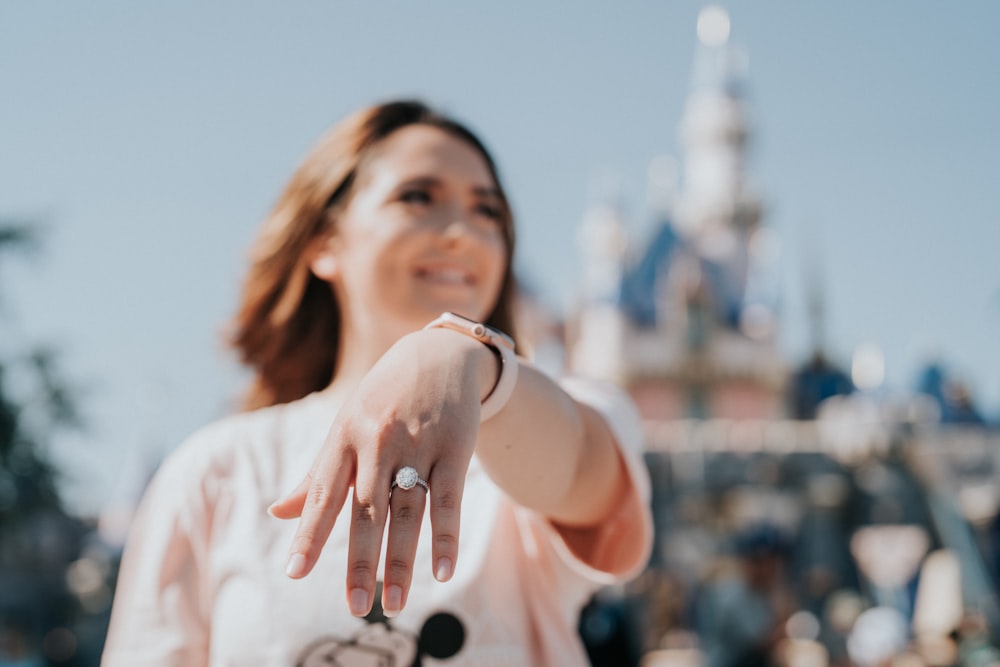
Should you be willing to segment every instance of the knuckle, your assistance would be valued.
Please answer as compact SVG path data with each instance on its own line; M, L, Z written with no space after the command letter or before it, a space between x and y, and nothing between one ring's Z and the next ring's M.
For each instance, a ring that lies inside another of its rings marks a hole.
M392 515L393 522L400 523L412 523L416 521L418 517L418 512L415 506L402 504L401 505L393 508Z
M371 561L367 559L360 559L350 562L348 569L348 574L351 581L358 582L366 582L373 578L375 573L375 564Z
M364 500L359 498L353 509L353 520L357 522L368 523L376 523L379 516L379 509L374 502Z
M403 422L396 416L387 416L377 421L373 425L377 434L389 437L397 437L406 433L407 431Z
M308 556L312 554L316 541L316 537L313 531L303 531L295 537L292 543L292 547L291 551L301 553Z
M432 501L437 510L441 512L454 512L460 507L460 498L456 492L448 490L436 491Z
M458 538L456 534L448 532L443 532L435 535L434 538L434 545L437 549L445 551L453 551L457 549L458 543Z
M403 421L393 416L374 421L369 425L371 440L380 445L386 445L390 443L401 443L412 444L414 440L414 435Z
M325 484L313 478L312 482L309 488L307 496L307 502L311 505L317 507L325 507L329 505L331 500L331 492L329 487Z
M411 563L403 558L394 557L387 559L386 566L387 577L397 581L407 579L412 569Z
M335 419L328 432L326 440L328 442L337 445L341 445L349 439L350 430L347 424L346 425L342 419Z

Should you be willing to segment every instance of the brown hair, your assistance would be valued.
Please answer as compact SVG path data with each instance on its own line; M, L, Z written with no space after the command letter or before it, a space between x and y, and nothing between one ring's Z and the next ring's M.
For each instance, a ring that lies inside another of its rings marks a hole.
M419 124L436 127L470 144L482 155L500 192L507 261L501 292L487 323L514 335L513 319L515 284L511 268L514 246L513 218L493 160L483 144L468 128L416 101L396 101L365 108L344 119L321 138L296 171L260 231L250 253L251 264L243 286L242 299L228 340L238 351L242 362L254 369L254 378L244 400L244 408L251 409L292 401L326 387L335 374L335 361L340 333L340 309L329 285L311 273L308 250L316 239L328 234L336 223L336 213L349 201L359 165L383 139L404 126Z

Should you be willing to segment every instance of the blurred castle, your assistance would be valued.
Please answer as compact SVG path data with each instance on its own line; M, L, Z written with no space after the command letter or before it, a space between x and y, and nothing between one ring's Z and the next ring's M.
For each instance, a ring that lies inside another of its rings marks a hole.
M728 42L729 17L720 7L709 7L699 17L693 81L680 124L681 164L663 155L650 164L648 190L655 231L642 246L628 238L621 202L613 184L602 183L581 224L583 277L581 299L566 325L565 342L568 371L613 382L629 391L645 420L657 422L685 419L760 420L815 419L823 400L855 391L853 377L833 363L824 351L824 301L819 276L813 271L805 278L813 351L810 359L792 368L778 350L777 238L762 222L764 208L747 172L747 148L751 136L746 100L747 57ZM914 389L940 423L986 424L965 386L936 359L929 359ZM881 381L881 352L876 351L878 382L858 385L862 389L875 389ZM529 313L528 329L538 315Z
M714 24L700 25L693 89L687 101L681 125L683 153L683 185L677 193L675 166L668 158L655 159L650 169L650 188L657 230L638 257L631 258L619 204L607 192L586 213L582 227L584 277L582 302L568 329L568 362L572 372L612 381L628 389L646 419L711 418L778 418L785 414L785 388L790 374L777 348L775 300L771 287L773 237L761 224L762 202L748 182L745 164L749 131L744 98L745 57L727 44L728 18L722 14Z
M921 643L970 653L986 646L986 665L1000 663L1000 605L1000 433L987 429L968 392L935 360L925 368L913 392L879 392L884 370L881 350L859 346L848 375L824 355L822 289L814 273L805 280L814 354L794 368L779 353L774 234L762 223L764 207L745 166L750 131L745 96L746 58L728 44L729 16L719 7L706 7L699 16L694 81L680 125L682 155L679 166L662 157L651 164L649 185L655 229L647 241L637 245L628 238L619 195L605 183L581 224L583 278L581 300L566 325L565 356L569 372L614 382L629 391L644 419L656 538L648 570L622 594L600 595L584 613L580 626L595 666L629 664L652 666L764 664L811 665L888 664L887 656L909 652L927 664L974 664L928 657ZM901 629L888 652L871 659L861 641L879 617L890 617ZM793 625L804 618L814 629L802 635ZM619 636L609 629L609 618L619 618ZM625 647L632 647L631 662L621 660Z

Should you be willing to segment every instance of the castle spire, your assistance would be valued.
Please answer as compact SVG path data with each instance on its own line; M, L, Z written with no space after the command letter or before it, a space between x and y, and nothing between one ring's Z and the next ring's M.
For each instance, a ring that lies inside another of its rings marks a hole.
M593 178L591 184L591 203L584 215L580 230L580 240L583 258L583 291L576 340L570 362L574 371L582 375L613 381L619 381L623 373L624 321L620 307L620 298L624 273L627 236L621 209L621 188L618 176L610 172L602 172Z
M684 179L676 214L678 228L690 241L697 253L717 266L722 276L722 293L718 295L731 311L745 298L750 261L748 245L761 217L761 204L748 184L745 165L748 123L743 94L747 65L746 54L729 44L729 15L720 6L708 6L698 17L698 43L692 89L687 101L681 125ZM735 312L727 312L726 318L735 318Z
M583 277L584 300L588 303L618 303L624 269L627 235L622 214L620 178L612 172L602 172L592 177L590 198L591 203L584 215L580 231L580 241L584 258Z

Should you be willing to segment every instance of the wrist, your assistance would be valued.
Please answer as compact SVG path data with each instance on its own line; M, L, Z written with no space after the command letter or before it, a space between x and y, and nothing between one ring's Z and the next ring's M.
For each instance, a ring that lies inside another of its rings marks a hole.
M466 374L477 389L480 403L486 400L498 382L502 368L502 361L499 353L495 349L456 331L440 328L434 328L419 331L409 335L424 340L420 347L427 352L427 341L435 350L435 358L444 364L457 362L462 369L461 373Z
M425 326L424 330L444 329L460 335L479 344L491 352L493 373L484 370L485 374L480 374L482 388L482 378L495 378L482 401L481 421L488 420L504 407L512 394L516 383L519 365L514 349L514 341L504 333L483 324L453 313L446 312Z

